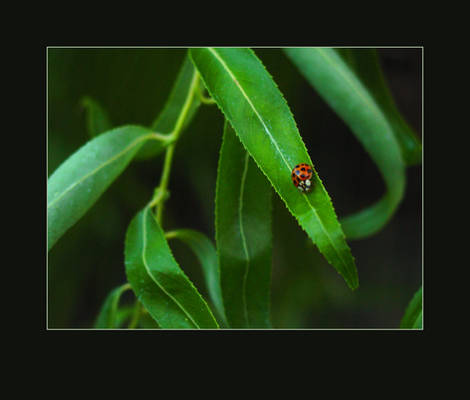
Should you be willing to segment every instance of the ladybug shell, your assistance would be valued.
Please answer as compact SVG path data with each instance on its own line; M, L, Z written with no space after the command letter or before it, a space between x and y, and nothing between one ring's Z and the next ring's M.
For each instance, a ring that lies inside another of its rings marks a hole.
M292 171L291 176L294 185L302 191L310 191L311 180L313 175L313 171L312 167L305 163L301 163L296 165Z

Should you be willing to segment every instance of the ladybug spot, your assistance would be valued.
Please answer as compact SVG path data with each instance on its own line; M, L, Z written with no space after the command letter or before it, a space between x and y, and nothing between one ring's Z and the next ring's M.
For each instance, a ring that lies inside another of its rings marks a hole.
M312 170L310 169L309 168L307 172L309 173L312 173Z
M296 165L295 168L299 168L299 165Z
M302 178L303 179L307 178L306 177L306 175L303 174L299 176Z
M305 171L305 168L303 167L302 166L301 171Z

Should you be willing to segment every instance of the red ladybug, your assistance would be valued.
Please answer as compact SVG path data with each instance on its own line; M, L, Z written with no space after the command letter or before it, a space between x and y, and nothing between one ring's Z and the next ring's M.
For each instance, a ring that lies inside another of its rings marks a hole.
M310 192L312 184L313 171L312 167L305 163L301 163L296 165L292 171L291 177L294 184L301 192Z

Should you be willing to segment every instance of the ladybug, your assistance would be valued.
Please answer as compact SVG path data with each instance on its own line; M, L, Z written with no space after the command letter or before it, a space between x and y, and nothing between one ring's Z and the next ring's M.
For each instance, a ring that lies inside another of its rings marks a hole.
M291 177L294 185L302 192L310 192L312 183L313 170L312 167L305 163L301 163L296 165L292 171Z

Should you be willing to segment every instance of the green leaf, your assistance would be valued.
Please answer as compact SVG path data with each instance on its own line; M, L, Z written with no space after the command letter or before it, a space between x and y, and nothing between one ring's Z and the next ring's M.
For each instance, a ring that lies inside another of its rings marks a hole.
M175 260L168 245L163 232L150 210L148 206L135 216L128 228L125 243L125 262L128 281L137 297L162 329L172 329L218 328L218 324L208 306L197 290L181 269Z
M288 48L284 50L301 72L330 106L346 123L364 147L378 167L386 184L387 190L384 196L375 204L341 220L341 224L347 237L351 239L361 238L374 234L385 226L396 210L403 196L405 187L405 166L399 145L392 127L385 116L380 106L347 64L335 50L324 48Z
M156 135L147 128L135 126L124 126L99 135L87 143L60 165L48 180L47 194L48 200L47 210L48 222L48 251L56 242L72 225L78 221L125 168L146 140L156 139Z
M307 195L300 193L292 183L291 178L292 169L301 162L306 162L313 166L290 111L280 92L260 61L250 49L226 48L221 49L205 48L190 49L190 54L210 94L231 124L243 145L258 166L268 179L289 210L329 262L344 278L349 286L354 289L358 286L358 282L356 266L338 221L329 196L315 170L314 171L312 192Z
M169 240L174 238L180 240L191 248L201 264L207 288L212 302L220 318L225 321L225 316L221 292L219 268L218 264L217 253L212 241L203 234L197 231L189 229L180 229L165 233L166 240Z
M422 286L416 292L408 305L406 309L403 317L400 324L400 328L407 329L422 329Z
M336 49L355 72L358 77L367 88L378 104L391 126L397 140L401 148L402 154L406 164L410 166L420 164L422 157L422 145L416 133L405 120L398 109L384 76L376 49L370 48L360 48L356 49L343 48Z
M117 320L118 306L120 298L123 292L131 288L129 284L124 284L112 290L108 295L105 300L94 324L94 328L99 328L103 329L110 328L110 329L118 327Z
M115 319L115 326L118 328L123 328L124 323L129 321L132 316L134 309L132 306L126 305L128 306L122 306L117 309Z
M271 212L272 208L272 191L269 183L243 147L230 124L226 120L219 160L216 190L216 239L220 269L222 293L227 320L230 326L236 328L270 328L270 292L272 256Z
M143 329L160 329L160 328L157 323L149 314L145 309L143 313L140 317L139 321L138 326Z
M186 103L193 97L189 109L182 127L183 131L188 126L195 114L201 103L198 96L194 96L192 87L195 83L197 73L193 65L187 56L186 56L165 106L158 116L151 125L152 130L164 134L170 134L174 129ZM155 156L164 149L158 142L149 142L143 146L137 155L137 159L147 159Z
M98 102L90 97L86 96L81 100L81 105L85 108L86 114L86 118L88 134L92 138L102 133L112 129L112 125L108 115Z

